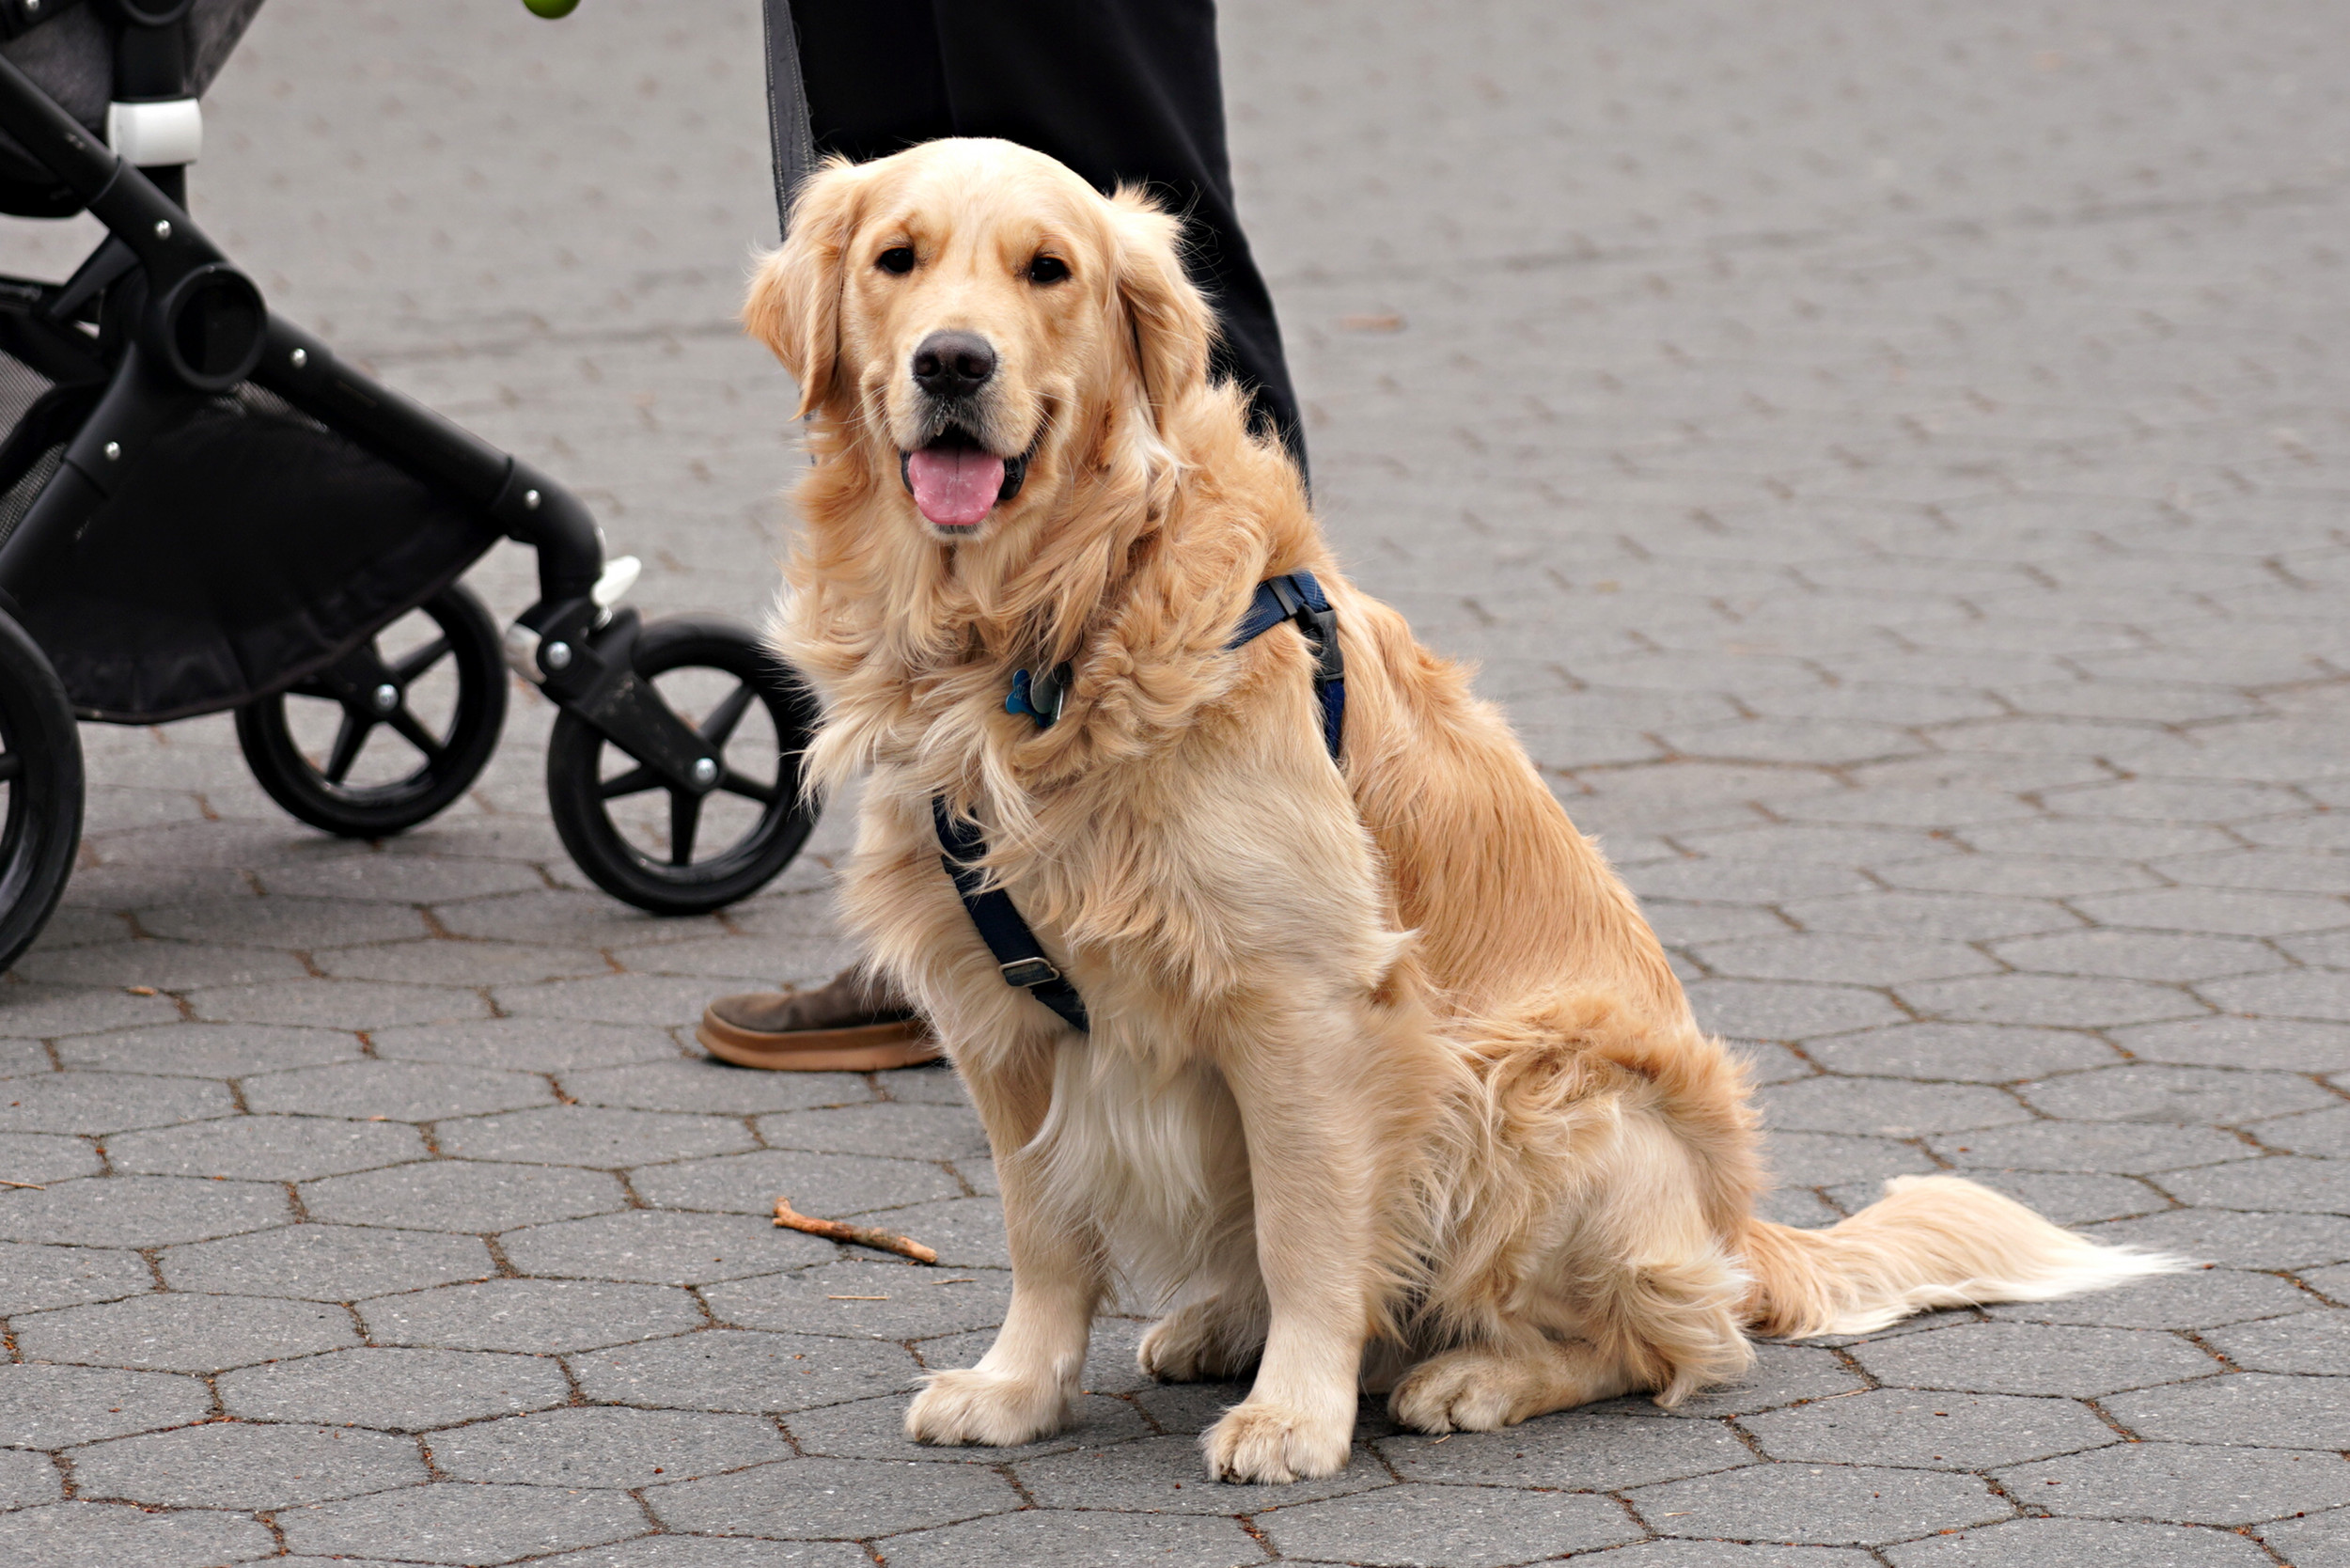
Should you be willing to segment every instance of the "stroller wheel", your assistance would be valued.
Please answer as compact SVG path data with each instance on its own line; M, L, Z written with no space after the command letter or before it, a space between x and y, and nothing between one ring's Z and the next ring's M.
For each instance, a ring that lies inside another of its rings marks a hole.
M304 823L347 838L379 838L415 826L448 806L473 783L494 751L507 709L507 676L496 625L476 595L452 584L328 668L236 712L240 746L258 782L282 807Z
M69 879L79 843L84 800L83 762L75 719L64 690L46 655L13 618L0 611L0 787L6 791L5 819L0 827L0 969L8 966L32 944L51 916Z
M795 855L813 826L814 812L800 800L800 757L816 716L813 698L780 662L744 629L725 620L680 618L646 625L634 645L634 666L678 715L698 730L725 764L719 785L705 795L673 789L569 710L556 718L548 751L547 784L553 821L572 858L598 886L624 902L659 915L706 914L746 896L769 882Z

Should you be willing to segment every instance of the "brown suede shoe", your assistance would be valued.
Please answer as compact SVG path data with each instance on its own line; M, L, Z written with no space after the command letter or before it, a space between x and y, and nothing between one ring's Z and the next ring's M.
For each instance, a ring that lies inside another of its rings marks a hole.
M943 1049L903 997L854 966L822 986L809 991L748 993L720 997L707 1006L696 1037L713 1056L740 1066L770 1070L865 1072L919 1065L938 1059Z

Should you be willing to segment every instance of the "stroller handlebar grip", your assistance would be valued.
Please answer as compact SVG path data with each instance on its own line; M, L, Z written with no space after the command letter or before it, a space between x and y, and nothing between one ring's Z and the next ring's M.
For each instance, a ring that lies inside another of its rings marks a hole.
M525 7L533 14L543 19L555 20L567 16L576 8L579 0L524 0Z

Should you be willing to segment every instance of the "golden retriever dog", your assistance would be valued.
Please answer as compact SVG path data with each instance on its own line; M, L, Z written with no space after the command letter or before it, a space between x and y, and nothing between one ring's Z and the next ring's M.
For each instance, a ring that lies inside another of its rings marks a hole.
M1824 1231L1759 1221L1760 1137L1742 1067L1700 1028L1634 899L1551 794L1499 713L1335 567L1291 461L1247 428L1241 394L1208 378L1212 313L1179 262L1179 222L1131 191L1106 199L1051 159L997 140L939 140L860 166L834 161L804 183L785 243L758 268L744 320L798 381L812 464L800 483L776 641L823 702L807 764L818 788L866 777L843 895L847 922L936 1027L978 1107L999 1168L1014 1280L1005 1325L977 1367L934 1374L907 1411L906 1432L928 1443L1023 1445L1064 1425L1096 1312L1121 1288L1166 1309L1139 1347L1143 1369L1169 1381L1255 1375L1252 1390L1202 1438L1214 1477L1271 1483L1330 1474L1346 1464L1360 1390L1386 1390L1395 1419L1418 1431L1484 1430L1638 1389L1668 1404L1750 1362L1749 1336L1864 1332L1927 1307L2055 1296L2176 1265L2074 1236L1990 1190L1947 1175L1895 1180L1881 1201ZM934 808L984 828L985 864L1090 1011L1081 1032L999 973L944 867ZM1304 568L1320 577L1335 608L1346 678L1341 761L1325 750L1307 637L1291 625L1228 648L1261 580ZM1007 710L1017 673L1071 671L1057 722Z

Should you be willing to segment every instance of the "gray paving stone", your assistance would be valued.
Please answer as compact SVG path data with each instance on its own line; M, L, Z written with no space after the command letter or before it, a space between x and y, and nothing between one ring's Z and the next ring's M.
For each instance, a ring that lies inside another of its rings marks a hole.
M1659 1540L1584 1555L1585 1568L1859 1568L1875 1560L1866 1552L1854 1548Z
M252 1111L350 1117L383 1116L395 1121L421 1122L551 1104L555 1096L544 1080L535 1075L450 1065L384 1061L366 1061L249 1077L243 1084L247 1105Z
M216 1082L75 1071L0 1078L0 1131L103 1135L230 1114L236 1107L227 1085Z
M60 1500L64 1496L63 1481L54 1462L45 1454L17 1451L0 1451L0 1510L16 1509Z
M1888 997L1876 990L1778 981L1708 979L1686 987L1701 1027L1738 1039L1789 1041L1899 1022L1905 1016Z
M2276 1275L2214 1267L2149 1278L2113 1290L2048 1302L2003 1304L1985 1309L1995 1318L2015 1321L2159 1329L2202 1329L2305 1309L2307 1294Z
M640 1061L662 1062L677 1058L679 1048L666 1032L658 1028L518 1018L502 1018L449 1024L400 1027L374 1031L369 1037L376 1056L389 1059L441 1062L533 1072L598 1068Z
M2257 1270L2298 1270L2350 1260L2350 1216L2318 1214L2180 1209L2154 1215L2107 1223L2089 1232L2102 1241L2138 1246L2193 1260Z
M775 1199L788 1195L803 1213L832 1215L962 1196L962 1186L941 1165L907 1159L882 1159L836 1154L822 1156L793 1151L766 1152L666 1164L635 1170L631 1179L635 1191L655 1207L772 1216Z
M1620 1507L1605 1498L1584 1495L1474 1488L1446 1488L1406 1483L1346 1497L1283 1508L1258 1520L1259 1528L1284 1557L1431 1568L1486 1568L1637 1539L1640 1532Z
M582 1104L653 1111L696 1112L730 1116L870 1103L873 1093L867 1077L850 1074L774 1073L744 1070L705 1058L699 1061L667 1060L564 1074L561 1082L566 1092Z
M2313 1311L2212 1329L2202 1336L2213 1347L2243 1368L2256 1372L2350 1375L2350 1319L2337 1311Z
M1094 1513L1030 1510L890 1537L886 1548L892 1568L1020 1568L1058 1558L1108 1568L1245 1568L1265 1560L1263 1549L1234 1521Z
M1015 1473L1023 1489L1043 1508L1112 1509L1137 1513L1252 1513L1392 1484L1375 1461L1361 1456L1336 1476L1284 1485L1240 1487L1207 1478L1196 1437L1171 1435L1085 1449L1020 1463Z
M346 1309L330 1305L254 1297L169 1294L21 1316L12 1321L19 1349L28 1359L202 1373L355 1343L358 1337Z
M150 1270L135 1252L85 1247L0 1243L0 1316L120 1298L153 1289Z
M776 1149L886 1156L915 1160L946 1160L986 1155L989 1151L976 1113L966 1106L911 1105L863 1105L831 1109L800 1111L761 1117L757 1123L761 1138Z
M2268 973L2286 967L2282 956L2265 943L2248 937L2106 930L2100 929L1993 942L1988 950L2004 962L2028 972L2086 976L2120 976L2152 981L2199 981Z
M2107 1409L2132 1430L2148 1438L2286 1449L2350 1450L2350 1380L2336 1376L2295 1376L2247 1372L2170 1388L2151 1388L2115 1396L2107 1402Z
M456 1480L545 1485L631 1488L695 1479L792 1456L772 1421L755 1416L623 1408L554 1410L475 1423L434 1435L429 1442L435 1466Z
M269 898L233 899L141 910L140 924L157 937L309 950L423 936L428 931L416 911L392 904L329 899Z
M1854 1465L1778 1465L1756 1466L1636 1490L1626 1495L1638 1514L1661 1534L1829 1544L1872 1544L2011 1517L2013 1508L1975 1476Z
M284 1224L292 1217L283 1187L258 1183L149 1176L118 1176L67 1181L40 1189L0 1189L0 1236L13 1241L107 1247L152 1247L241 1233Z
M143 1568L210 1568L215 1564L248 1561L277 1555L278 1549L268 1529L249 1515L207 1511L158 1513L125 1505L70 1501L0 1515L0 1554L23 1568L86 1568L95 1563L138 1563Z
M1783 934L1705 945L1697 951L1708 973L1734 979L1809 981L1868 986L1996 972L1998 965L1965 943L1904 935L1861 935L1836 933Z
M702 980L651 975L609 973L588 979L498 986L494 993L500 1010L511 1015L622 1024L662 1025L695 1016L709 997L709 983Z
M2019 1091L2032 1105L2059 1119L2132 1121L2230 1124L2341 1103L2302 1077L2289 1074L2131 1063L2062 1075L2022 1087Z
M962 1332L998 1324L1009 1302L1009 1272L963 1268L951 1274L941 1269L854 1259L790 1273L713 1284L700 1292L713 1315L724 1324L800 1333L902 1340Z
M1778 1343L1758 1343L1755 1363L1736 1384L1711 1388L1689 1398L1673 1412L1681 1419L1742 1415L1860 1389L1866 1386L1833 1351L1817 1347ZM1645 1401L1631 1401L1618 1406L1637 1415L1665 1415Z
M432 1023L491 1016L490 1004L473 991L443 986L407 985L352 980L301 979L262 984L204 988L187 993L188 1003L197 1018L216 1023L329 1026L342 1022L368 1030L397 1025Z
M2285 1560L2302 1568L2340 1568L2350 1561L2350 1510L2331 1509L2261 1527L2254 1533Z
M373 1343L454 1349L540 1353L594 1348L657 1337L698 1325L704 1319L686 1292L670 1287L584 1280L495 1279L478 1283L450 1285L363 1302L358 1309Z
M1758 1439L1770 1459L1824 1464L1876 1463L1925 1468L1974 1470L2085 1450L2119 1440L2113 1430L2084 1406L2069 1400L1959 1393L1924 1394L1914 1390L1888 1388L1745 1418L1740 1423Z
M358 1059L363 1050L354 1033L332 1029L172 1023L62 1040L56 1046L59 1060L69 1069L202 1077L226 1077Z
M272 1510L420 1482L427 1479L427 1469L412 1439L353 1429L252 1423L229 1420L106 1441L75 1450L72 1458L77 1495L101 1500L126 1500L146 1505Z
M2251 1541L2228 1531L2163 1525L2059 1518L2023 1518L1967 1531L1961 1535L1897 1544L1886 1548L1885 1557L1898 1568L2069 1568L2083 1562L2128 1563L2133 1568L2264 1568L2269 1560Z
M1132 1403L1095 1394L1080 1394L1072 1399L1070 1423L1061 1431L1022 1447L987 1449L941 1446L915 1442L904 1435L903 1419L907 1402L901 1398L873 1399L806 1409L791 1416L786 1423L802 1453L840 1458L870 1458L902 1463L932 1462L1005 1464L1078 1449L1099 1450L1149 1435L1151 1429Z
M2203 1207L2300 1212L2339 1215L2350 1211L2350 1161L2310 1159L2288 1155L2215 1166L2166 1175L2161 1184L2184 1202Z
M549 1568L870 1568L872 1559L860 1547L844 1542L793 1543L670 1535L649 1535L631 1542L540 1560Z
M1804 931L1865 935L1901 933L1964 942L2076 929L2080 921L2060 905L2046 901L1955 894L1904 893L1875 890L1831 899L1795 901L1782 906L1786 916ZM1795 813L1827 808L1817 801L1792 808Z
M1828 1133L1773 1132L1764 1141L1764 1156L1770 1170L1784 1184L1796 1186L1822 1186L1862 1182L1878 1184L1894 1175L1930 1172L1937 1168L1934 1161L1911 1144L1879 1137Z
M2075 1325L1995 1323L1960 1325L1927 1332L1856 1343L1849 1352L1872 1376L1895 1388L2094 1398L2121 1390L2218 1373L2219 1364L2188 1342L2169 1334Z
M643 1532L645 1514L626 1494L605 1491L438 1482L282 1511L275 1519L292 1551L336 1557L372 1552L404 1561L457 1565L496 1564L536 1555L608 1543Z
M306 1184L301 1190L306 1208L314 1219L345 1223L398 1225L415 1229L492 1233L522 1226L613 1212L625 1206L626 1193L617 1178L605 1172L566 1168L540 1168L448 1160L398 1167Z
M757 1146L741 1120L582 1105L550 1105L542 1108L447 1121L436 1128L436 1138L444 1152L460 1157L537 1164L617 1168L743 1152Z
M2196 991L2221 1010L2256 1013L2265 1017L2350 1024L2350 973L2328 969L2300 968L2286 973L2200 981Z
M2218 1129L2161 1124L2042 1121L1932 1138L1933 1151L1964 1170L1971 1168L2099 1172L2142 1175L2243 1159L2254 1150L2245 1139Z
M427 1150L416 1129L404 1123L346 1121L337 1118L248 1115L120 1136L108 1139L108 1157L117 1171L184 1176L217 1176L298 1182L424 1158Z
M508 1415L563 1403L571 1395L559 1365L550 1357L400 1348L360 1347L262 1365L227 1373L218 1380L221 1402L229 1413L248 1419L306 1421L401 1431L419 1431L488 1416Z
M302 1224L224 1240L166 1248L160 1259L165 1283L174 1290L343 1301L489 1277L498 1272L486 1246L477 1238L380 1228Z
M858 1459L806 1458L761 1466L726 1475L651 1487L645 1494L649 1508L666 1528L699 1533L795 1539L865 1537L951 1523L1021 1507L1019 1495L995 1472L972 1464L908 1465Z
M0 1035L42 1039L176 1021L180 1017L178 1005L167 997L89 991L79 987L25 984L9 988L0 998Z
M682 1214L639 1210L579 1220L556 1222L508 1233L500 1243L512 1265L525 1276L587 1278L674 1284L697 1284L776 1272L833 1260L840 1254L838 1246L751 1215Z
M1955 980L1909 982L1897 986L1899 996L1922 1016L1956 1021L2081 1028L2099 1028L2202 1015L2207 1011L2182 991L2139 980L2109 978L2091 979L2056 975L2006 974Z
M2200 887L2161 888L2074 900L2073 906L2100 924L2154 930L2221 933L2248 936L2284 936L2298 933L2335 929L2344 925L2344 905L2337 899L2281 892L2222 891Z
M2218 1016L2112 1031L2115 1042L2142 1059L2186 1065L2324 1073L2350 1070L2350 1027L2296 1021Z
M301 978L308 972L301 959L291 952L230 948L179 941L143 939L91 944L57 951L35 952L20 963L13 971L27 980L55 984L120 987L134 983L168 993L219 985L237 985Z
M212 1413L212 1397L197 1379L167 1373L21 1363L0 1367L0 1447L54 1449L204 1419Z
M905 1349L886 1341L725 1329L707 1330L571 1356L570 1363L585 1396L599 1403L691 1410L784 1413L913 1390L920 1372Z
M1543 1417L1498 1433L1454 1433L1439 1440L1416 1434L1380 1439L1375 1448L1403 1480L1456 1484L1499 1484L1599 1492L1706 1473L1755 1462L1755 1457L1725 1422L1702 1419L1649 1420L1588 1411L1571 1411Z
M2335 1105L2328 1108L2283 1117L2251 1125L2247 1130L2267 1146L2307 1154L2350 1158L2350 1106Z
M2339 1454L2158 1442L2129 1443L2003 1471L1997 1478L2011 1492L2055 1514L2235 1527L2350 1501L2350 1466Z
M1806 1043L1807 1054L1831 1072L1939 1080L2010 1083L2059 1072L2107 1065L2116 1060L2113 1050L2091 1035L2044 1029L1985 1025L1906 1024Z
M1825 1076L1768 1087L1758 1097L1767 1128L1904 1137L1988 1127L2029 1120L2029 1113L2000 1090L1971 1084L1921 1084L1895 1078Z

